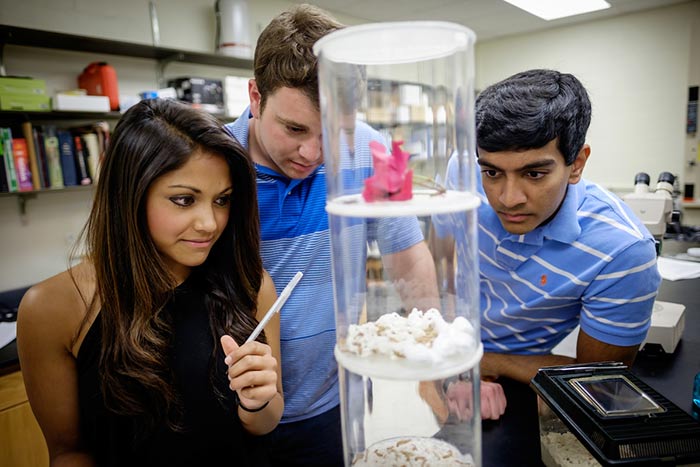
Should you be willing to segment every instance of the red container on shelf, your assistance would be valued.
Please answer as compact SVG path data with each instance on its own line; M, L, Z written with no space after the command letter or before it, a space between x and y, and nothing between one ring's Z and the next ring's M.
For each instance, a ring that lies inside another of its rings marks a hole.
M79 88L86 90L88 95L97 95L106 96L109 98L111 110L119 110L119 103L118 82L116 72L114 68L105 62L93 62L88 65L78 77L78 84Z

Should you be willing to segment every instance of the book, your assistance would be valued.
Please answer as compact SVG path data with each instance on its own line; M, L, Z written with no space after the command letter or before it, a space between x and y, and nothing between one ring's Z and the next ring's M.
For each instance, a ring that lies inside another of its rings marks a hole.
M7 171L5 162L4 157L4 151L2 142L2 138L0 136L0 192L9 192L9 188L7 176Z
M34 145L36 152L38 165L40 176L41 188L50 188L50 182L45 151L43 134L40 128L33 127L32 130Z
M84 145L83 149L86 153L88 166L88 172L91 179L95 182L97 178L97 174L99 162L100 152L98 137L96 133L92 132L88 132L81 135Z
M34 189L28 153L27 141L23 138L12 138L12 150L18 185L18 191L24 192L27 191L31 191Z
M56 127L52 125L45 125L42 130L49 180L49 184L50 188L63 188L64 186L59 146Z
M41 176L37 153L35 145L32 124L28 121L22 122L22 130L23 136L26 142L27 152L29 160L29 168L31 172L33 189L38 190L42 189Z
M98 161L98 169L104 157L106 149L109 143L110 135L110 130L109 123L105 121L99 121L94 124L93 127L97 135L98 139L99 154Z
M79 184L78 175L76 168L76 163L75 152L72 135L69 131L62 129L58 129L56 132L58 140L61 170L63 175L63 186L76 186Z
M9 192L18 192L18 186L14 163L14 159L12 151L12 133L10 128L0 128L0 143L2 146L2 150L5 168L5 173Z
M9 187L7 181L5 170L5 166L4 159L0 153L0 193L4 193L9 192ZM1 149L0 152L1 154Z
M79 134L83 141L83 150L87 153L88 169L88 173L92 180L92 183L96 183L101 162L109 140L109 124L105 121L98 121L91 124L74 127L70 130L75 134Z
M73 135L74 149L74 153L76 168L78 179L80 185L88 185L92 183L91 179L88 172L88 167L87 152L84 147L84 142L81 136L77 135Z

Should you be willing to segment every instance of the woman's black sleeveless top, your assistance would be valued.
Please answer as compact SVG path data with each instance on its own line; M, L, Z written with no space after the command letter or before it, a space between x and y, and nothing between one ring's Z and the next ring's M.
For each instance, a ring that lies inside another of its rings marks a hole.
M223 352L218 350L215 360L217 389L227 397L223 404L214 393L210 380L210 358L214 345L220 345L211 336L208 314L203 306L205 296L188 281L177 288L173 298L166 306L166 311L172 314L174 335L170 358L170 364L175 376L175 384L184 408L183 420L184 430L178 431L169 430L166 423L157 424L154 432L145 435L141 434L143 423L136 418L115 414L106 408L100 387L101 376L98 367L102 336L100 314L91 326L80 348L77 360L79 379L79 397L82 438L100 466L198 466L219 465L238 466L267 464L264 454L259 447L259 439L249 434L242 428L237 414L235 394L229 389Z

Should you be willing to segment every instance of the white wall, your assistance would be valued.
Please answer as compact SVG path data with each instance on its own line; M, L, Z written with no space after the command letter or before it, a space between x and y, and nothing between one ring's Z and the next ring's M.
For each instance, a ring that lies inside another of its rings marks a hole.
M654 179L660 171L684 172L684 159L698 140L685 136L685 112L688 86L699 81L700 53L699 34L700 0L685 4L552 30L477 44L477 85L480 89L515 72L534 67L552 67L575 73L589 89L595 110L589 140L593 150L585 177L613 187L631 187L635 172L647 171ZM0 196L0 291L31 284L66 269L69 245L87 218L92 190L77 192L46 193L28 201L26 218L21 218L15 196ZM0 23L148 44L152 44L147 0L0 0ZM156 87L155 63L148 60L6 45L4 61L8 74L26 75L46 79L49 92L72 88L81 69L94 60L106 60L117 69L121 94L133 94ZM207 52L214 51L214 0L159 0L157 4L162 46ZM271 18L289 6L290 2L279 0L248 0L254 40ZM166 68L166 77L194 75L220 79L228 73L251 77L251 71L173 63ZM357 24L359 20L338 15L338 19L347 24ZM700 169L686 170L685 177L696 176Z
M92 190L85 191L65 191L40 194L38 198L27 200L26 218L19 215L18 198L11 196L0 197L0 256L1 260L0 271L0 291L32 284L67 268L69 251L85 221L89 212Z
M611 188L626 187L632 189L635 173L642 171L649 173L654 183L660 171L668 171L683 176L683 162L685 150L685 129L692 25L700 14L700 1L525 35L510 37L478 45L477 62L478 85L479 89L524 69L540 67L553 68L575 74L587 88L592 99L593 115L588 141L592 149L591 156L583 176Z

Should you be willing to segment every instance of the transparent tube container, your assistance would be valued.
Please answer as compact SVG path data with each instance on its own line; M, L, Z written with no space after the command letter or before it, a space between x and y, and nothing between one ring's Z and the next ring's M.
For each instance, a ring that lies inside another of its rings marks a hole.
M313 48L319 59L319 84L332 256L337 342L335 353L339 366L345 465L481 465L481 422L479 402L479 363L484 350L480 341L478 257L476 238L478 198L475 191L474 81L473 32L463 26L442 22L395 22L356 26L337 31L321 39Z

